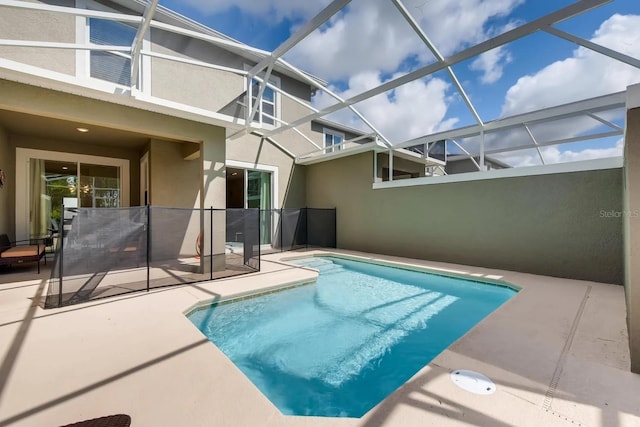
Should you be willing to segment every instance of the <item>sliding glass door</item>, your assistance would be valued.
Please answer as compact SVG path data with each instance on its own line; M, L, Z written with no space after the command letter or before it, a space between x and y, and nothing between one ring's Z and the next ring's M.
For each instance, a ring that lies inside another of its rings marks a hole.
M272 173L263 171L231 168L227 168L227 208L255 208L260 209L260 228L261 244L270 244L272 237Z
M260 244L271 244L271 219L272 215L271 208L271 173L252 170L247 170L247 208L260 208Z
M128 160L18 148L16 152L17 160L16 176L23 176L27 179L16 181L16 233L18 238L41 238L49 235L52 229L62 229L65 220L70 221L73 215L63 215L62 207L114 208L128 205L128 178Z
M50 229L56 229L72 216L68 214L63 217L62 212L62 207L86 207L99 208L120 207L120 167L89 164L74 162L55 161L32 158L29 160L30 172L30 192L29 238L40 238L48 235Z

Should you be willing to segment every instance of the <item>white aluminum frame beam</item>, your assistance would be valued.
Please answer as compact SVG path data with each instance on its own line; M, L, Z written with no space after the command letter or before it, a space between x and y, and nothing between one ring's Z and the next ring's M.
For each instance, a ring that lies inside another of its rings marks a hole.
M415 138L395 145L396 148L409 147L443 139L466 138L480 135L483 128L486 133L518 127L525 123L529 125L568 118L597 112L622 108L626 105L626 91L616 93L548 108L531 112L495 120L484 124L484 127L474 125Z
M520 26L455 54L439 62L425 66L395 79L390 80L374 88L361 93L353 97L326 108L317 113L311 114L294 121L288 125L269 131L266 135L271 136L290 128L340 110L344 108L384 93L417 79L427 76L451 66L477 56L485 52L514 41L540 30L612 1L613 0L581 0L566 7Z
M142 17L125 14L109 12L98 11L87 9L59 6L55 6L39 3L32 3L24 1L10 0L0 0L0 7L2 6L23 9L57 13L101 19L113 20L123 22L138 24L142 22Z
M266 67L272 64L300 42L348 4L352 0L335 0L316 15L281 44L269 55L248 71L250 76L256 75Z
M588 116L601 123L605 125L621 132L623 132L624 130L625 129L621 127L612 122L611 122L600 117L593 113L587 113L587 117Z
M71 43L38 41L12 40L0 39L0 46L26 47L39 48L69 49L80 50L110 51L117 52L123 52L130 53L131 47L129 46L101 45Z
M247 93L247 103L248 107L245 109L246 119L246 128L250 127L251 122L259 107L262 102L262 98L264 94L266 88L272 73L274 64L270 62L264 77L260 83L260 87L257 95L255 105L252 105L253 100L253 96L251 92L253 87L252 82L252 74L249 72L247 79L247 84L248 88Z
M530 144L498 148L486 151L485 154L489 155L493 154L530 149L535 149L541 147L553 146L576 142L580 142L622 135L622 132L612 131L595 134L559 139L543 142L539 142L536 144Z
M476 161L472 155L460 144L454 139L450 139L450 141L454 143L459 149L465 153L468 158L472 161L479 171L483 171L483 168Z
M524 127L527 133L535 146L540 159L543 165L547 164L546 163L543 155L539 145L537 141L527 124L523 124Z
M414 18L406 8L406 7L401 0L391 0L404 18L439 62L444 62L444 58L434 44L422 29ZM446 70L451 80L478 124L483 126L483 122L457 77L450 66L446 66Z
M344 99L329 89L322 86L313 79L301 71L284 60L280 58L279 63L284 66L316 88L322 90L340 103L345 103ZM376 133L387 147L391 149L394 148L390 141L367 120L356 108L351 105L346 106L367 125L372 131ZM295 124L290 124L283 127L277 128L278 129L286 130L307 122L311 120L296 120ZM313 115L321 114L321 110L312 114ZM281 133L279 132L270 131L268 137L273 133Z
M636 68L640 68L640 60L630 56L603 46L570 34L551 26L547 28L543 29L543 31L574 43L624 63Z
M149 30L155 11L160 0L151 0L146 6L142 18L142 23L138 26L137 31L131 46L131 78L130 80L132 88L137 88L141 58L141 53L142 45L145 35Z
M242 70L229 67L222 66L201 61L164 54L157 52L146 50L142 50L141 53L144 56L154 57L157 58L192 65L233 73L243 76L247 76L247 71Z

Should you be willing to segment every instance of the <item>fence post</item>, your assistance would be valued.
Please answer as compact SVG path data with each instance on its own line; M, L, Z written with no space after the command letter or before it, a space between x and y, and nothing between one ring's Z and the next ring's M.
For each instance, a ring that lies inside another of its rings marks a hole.
M305 239L305 245L307 250L309 247L309 209L310 208L306 207L304 208L303 208L305 212L305 234L306 232Z
M334 248L337 248L337 208L335 208L333 209L334 215Z
M281 208L279 213L280 231L280 246L281 252L284 252L283 245L283 232L284 234L283 226L283 209Z
M151 231L150 233L151 228L150 205L148 204L146 205L147 227L146 252L147 279L147 292L151 291L150 290L150 247Z
M61 210L62 212L62 219L61 223L59 227L60 239L59 267L59 288L58 303L58 307L62 307L62 297L63 291L62 293L63 281L63 261L64 261L63 257L64 237L64 221L65 207L63 203Z
M214 217L213 212L213 208L214 207L210 206L210 258L210 280L213 280L214 255L213 248L213 227L214 229L213 223Z

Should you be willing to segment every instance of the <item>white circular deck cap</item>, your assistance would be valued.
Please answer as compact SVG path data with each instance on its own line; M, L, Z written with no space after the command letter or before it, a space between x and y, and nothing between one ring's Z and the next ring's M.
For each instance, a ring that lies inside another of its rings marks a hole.
M458 387L475 394L485 395L492 394L496 391L496 385L487 377L477 372L466 370L455 370L450 375L451 379Z

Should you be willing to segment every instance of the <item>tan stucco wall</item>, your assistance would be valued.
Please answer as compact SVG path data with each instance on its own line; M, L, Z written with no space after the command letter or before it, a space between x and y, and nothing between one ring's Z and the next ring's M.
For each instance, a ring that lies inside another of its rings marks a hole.
M75 43L76 39L75 30L75 17L70 15L55 13L25 10L4 7L0 16L0 38L8 39L40 41ZM13 47L0 47L0 58L11 60L75 76L75 54L74 50ZM64 6L74 6L74 0L58 0L45 2L29 1L33 3L43 3Z
M75 95L4 80L0 80L0 109L4 109L83 123L139 133L159 138L174 139L180 141L201 142L218 127L163 114Z
M8 234L11 240L15 239L14 226L14 211L15 173L15 151L11 149L8 134L4 128L0 126L0 168L4 171L6 178L6 184L0 190L0 234Z
M190 206L204 206L225 207L225 180L224 173L225 145L223 128L138 109L31 86L0 80L0 109L4 109L82 123L129 131L149 136L150 139L160 138L201 143L203 148L201 159L193 161L198 173L193 181L188 181L178 177L177 181L183 185L175 196L179 198L183 197L185 185L199 196L202 188L206 191L197 204L194 200ZM82 148L50 141L37 143L49 145L45 148L63 150L68 148L86 154L114 156L115 149L89 145ZM139 160L130 163L132 174L132 203L139 200ZM181 144L172 142L179 153ZM26 139L18 144L28 146ZM158 194L153 188L151 197ZM162 172L171 174L171 168ZM170 195L163 200L172 200ZM119 154L114 157L124 157ZM151 162L150 167L155 167Z
M235 107L237 98L244 92L242 76L236 74L168 60L159 58L152 58L151 62L152 76L152 95L164 99L218 112L226 106L231 105ZM152 51L173 56L192 59L224 66L243 69L241 58L206 42L153 29L151 33Z
M84 144L76 142L40 138L16 134L11 134L9 138L11 142L12 150L15 157L15 151L16 147L60 152L124 159L129 160L130 183L130 196L129 205L134 206L139 205L139 187L140 189L139 171L140 155L137 149L130 149L122 147L113 147L89 144Z
M624 211L626 215L624 220L625 226L625 287L627 306L627 315L630 345L631 367L632 372L640 373L640 108L635 108L627 111L627 116L625 142L625 200Z
M185 160L181 144L169 141L151 140L149 148L150 204L157 206L162 206L186 208L207 208L212 207L217 209L226 208L225 198L226 190L224 167L225 149L224 142L224 129L212 127L211 131L200 145L200 157L193 160Z
M295 166L294 159L273 144L254 135L249 135L233 140L227 141L227 159L255 164L273 166L278 168L278 200L274 207L276 208L287 207L303 207L305 202L304 187L304 172L302 166Z
M169 141L151 140L149 152L149 204L156 206L161 206L185 208L200 208L200 202L199 197L200 193L201 171L200 162L196 160L184 160L182 155L181 144Z
M510 178L376 190L371 189L373 158L370 153L307 166L307 205L317 207L337 207L337 243L340 248L528 272L537 274L622 284L622 222L620 218L601 218L601 211L621 211L622 173L620 169Z

